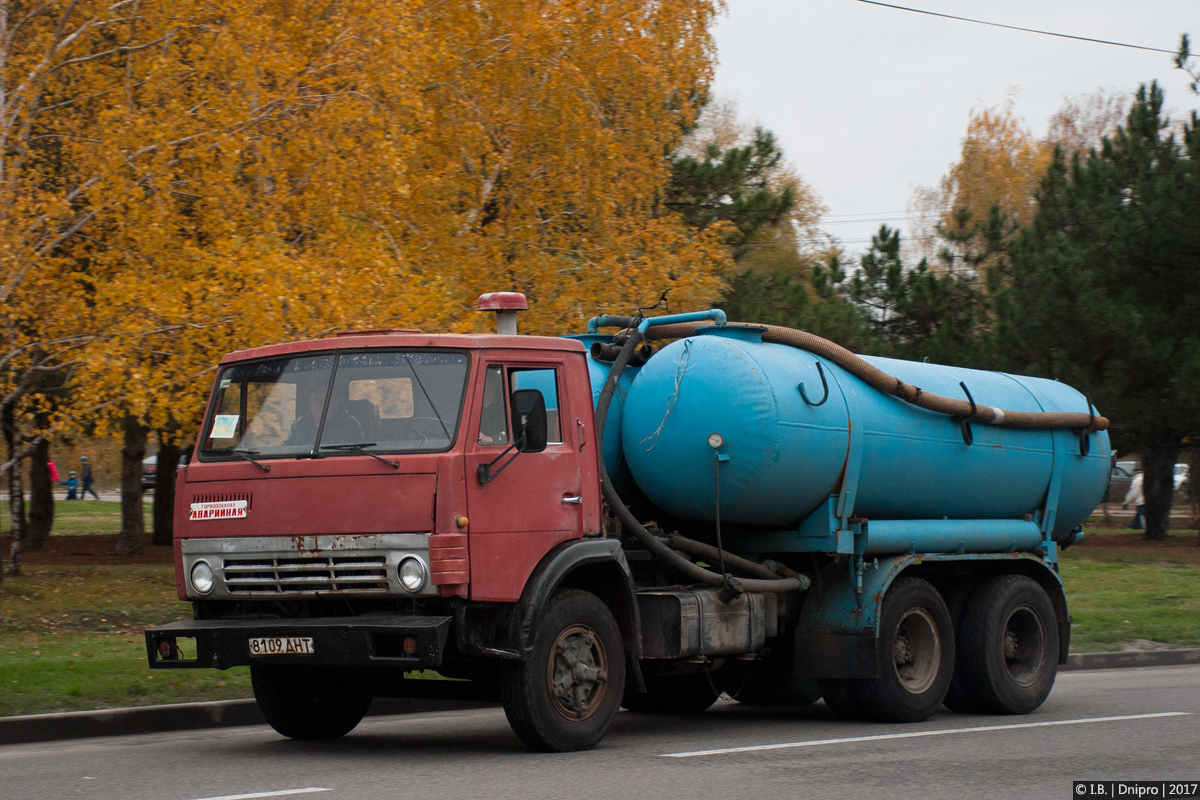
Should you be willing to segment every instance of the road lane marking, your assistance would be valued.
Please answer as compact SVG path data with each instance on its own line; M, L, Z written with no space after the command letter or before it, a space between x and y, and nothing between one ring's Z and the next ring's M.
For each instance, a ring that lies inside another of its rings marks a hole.
M253 800L257 798L267 798L332 791L328 788L316 787L301 788L280 790L220 796L204 798L199 798L196 800Z
M1032 728L1171 717L1190 715L1191 712L1173 711L1131 715L1075 719L935 730L794 742L660 754L660 757L683 758L831 745L926 737Z

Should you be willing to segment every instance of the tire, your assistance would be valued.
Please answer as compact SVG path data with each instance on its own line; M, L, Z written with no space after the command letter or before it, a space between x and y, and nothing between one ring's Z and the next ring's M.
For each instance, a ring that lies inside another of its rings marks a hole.
M944 702L952 677L955 660L954 630L950 613L942 597L930 583L919 578L903 577L896 580L886 592L881 610L877 677L863 682L863 692L860 700L869 716L885 721L918 722L926 719Z
M1051 690L1056 678L1058 654L1058 628L1053 606L1044 589L1031 578L1014 575L992 577L981 585L968 602L962 621L956 672L973 711L995 714L1027 714L1040 707Z
M364 687L362 677L353 671L331 667L308 667L300 665L251 666L251 682L258 706L269 725L282 735L297 740L337 739L353 730L362 719L372 699L371 695Z
M501 699L510 725L519 738L532 750L556 752L590 749L606 734L619 708L625 683L625 659L622 638L612 613L596 596L580 590L569 589L557 593L547 604L536 627L532 650L527 660L507 667L501 676Z
M642 713L700 713L712 706L720 696L720 692L714 685L715 677L706 671L691 674L662 676L646 679L647 693L637 693L628 683L621 705L630 711Z

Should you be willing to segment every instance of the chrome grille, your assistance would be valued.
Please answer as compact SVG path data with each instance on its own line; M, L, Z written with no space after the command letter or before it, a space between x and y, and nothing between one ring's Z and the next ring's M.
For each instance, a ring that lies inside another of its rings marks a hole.
M387 563L384 555L368 555L274 556L264 555L251 557L225 557L223 561L223 574L225 585L230 593L281 594L325 592L388 593Z

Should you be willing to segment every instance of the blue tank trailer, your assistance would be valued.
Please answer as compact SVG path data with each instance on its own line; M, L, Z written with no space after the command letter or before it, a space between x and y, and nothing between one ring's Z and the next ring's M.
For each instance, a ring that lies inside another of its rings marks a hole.
M926 718L943 702L955 710L1026 714L1042 704L1069 649L1069 619L1058 569L1058 551L1082 537L1081 524L1103 496L1111 457L1106 425L1082 394L1056 381L932 364L856 356L812 336L760 326L729 323L716 311L649 319L597 316L584 335L597 410L603 412L606 498L624 524L648 520L646 534L727 576L730 558L759 565L759 579L794 577L805 592L760 592L766 618L757 663L729 659L712 672L724 638L757 639L745 628L758 609L735 610L722 602L747 587L712 579L689 600L639 590L644 632L659 622L684 641L658 642L644 635L650 655L646 694L626 691L626 707L644 710L687 710L710 705L719 686L742 701L776 705L810 702L821 696L838 715L910 722ZM647 341L678 337L648 358ZM958 415L921 407L931 395ZM619 343L634 340L628 365L621 363ZM622 329L616 338L599 332L608 325ZM720 621L740 615L739 622L722 631ZM602 396L606 383L614 384L607 404ZM746 644L724 644L731 653Z

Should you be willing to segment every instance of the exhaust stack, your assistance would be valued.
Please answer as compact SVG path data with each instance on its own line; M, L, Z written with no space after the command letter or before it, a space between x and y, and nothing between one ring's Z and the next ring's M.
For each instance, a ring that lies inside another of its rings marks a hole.
M528 309L527 299L523 294L516 292L491 292L481 295L477 300L477 311L494 311L496 315L496 333L503 335L514 335L518 334L517 325L517 313Z

